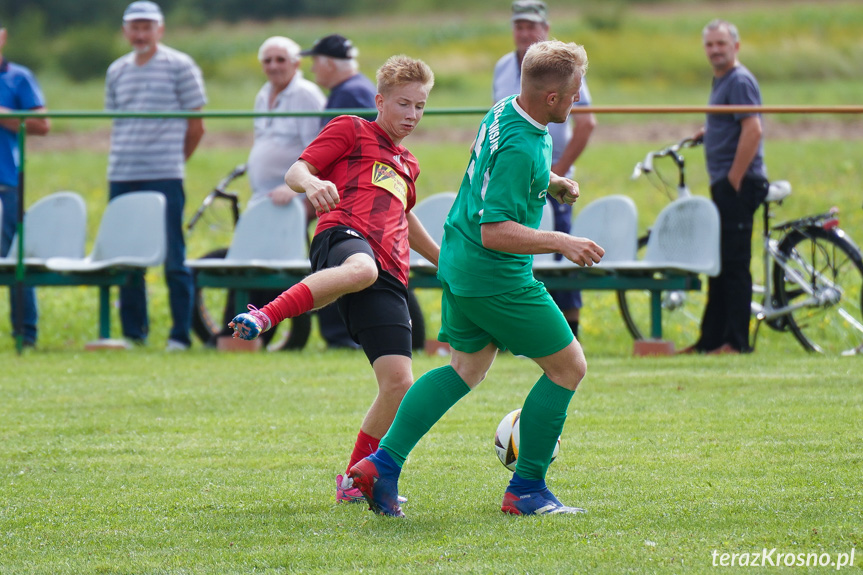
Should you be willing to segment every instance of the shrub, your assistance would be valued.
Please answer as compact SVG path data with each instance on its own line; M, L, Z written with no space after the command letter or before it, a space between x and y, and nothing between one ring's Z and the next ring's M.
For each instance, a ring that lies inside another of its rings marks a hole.
M59 64L64 73L72 80L76 82L82 82L99 77L103 77L109 65L124 52L117 39L115 28L99 27L73 28L62 37L57 58Z
M4 24L8 30L8 37L5 55L12 61L25 66L36 72L46 67L50 57L45 33L46 27L46 19L44 13L37 9L26 9L12 21L7 20Z

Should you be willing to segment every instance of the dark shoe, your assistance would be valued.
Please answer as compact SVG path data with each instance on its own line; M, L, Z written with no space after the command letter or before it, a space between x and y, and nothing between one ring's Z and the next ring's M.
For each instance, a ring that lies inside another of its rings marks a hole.
M505 492L501 510L506 513L517 515L571 514L585 513L586 511L581 508L565 506L546 488L540 491L519 496L509 491Z
M742 353L740 352L741 351L726 343L719 347L706 353L709 355L734 355Z
M353 481L352 485L361 491L369 505L369 509L378 514L394 517L405 517L398 502L398 477L387 474L381 474L371 456L361 460L350 469L348 475Z
M704 352L696 345L698 344L693 344L676 352L675 355L685 355L700 354Z

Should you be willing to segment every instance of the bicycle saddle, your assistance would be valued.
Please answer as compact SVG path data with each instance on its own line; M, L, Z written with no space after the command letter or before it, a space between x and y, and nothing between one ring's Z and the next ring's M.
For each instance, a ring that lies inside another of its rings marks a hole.
M770 182L767 197L766 195L765 202L780 202L791 194L792 191L790 182L783 180Z

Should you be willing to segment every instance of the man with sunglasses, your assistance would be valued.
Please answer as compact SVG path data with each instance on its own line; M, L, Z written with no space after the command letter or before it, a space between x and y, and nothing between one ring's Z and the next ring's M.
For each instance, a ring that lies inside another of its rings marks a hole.
M297 116L273 117L255 117L254 126L254 143L247 160L247 171L253 194L250 204L269 196L275 204L286 204L298 196L284 182L285 173L317 135L320 129L320 121L318 116L301 117ZM319 112L324 109L326 98L318 86L304 78L300 67L300 47L291 39L280 36L273 36L264 41L259 50L258 57L268 81L262 87L255 98L254 111L259 112Z

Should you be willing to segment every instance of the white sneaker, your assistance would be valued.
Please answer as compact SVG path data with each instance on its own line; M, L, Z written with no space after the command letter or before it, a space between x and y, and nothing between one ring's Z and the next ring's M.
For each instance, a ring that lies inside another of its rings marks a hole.
M842 351L841 354L843 356L848 356L863 355L863 343L860 346L846 350Z
M165 351L169 352L184 351L189 350L189 345L174 339L169 339L166 346Z

